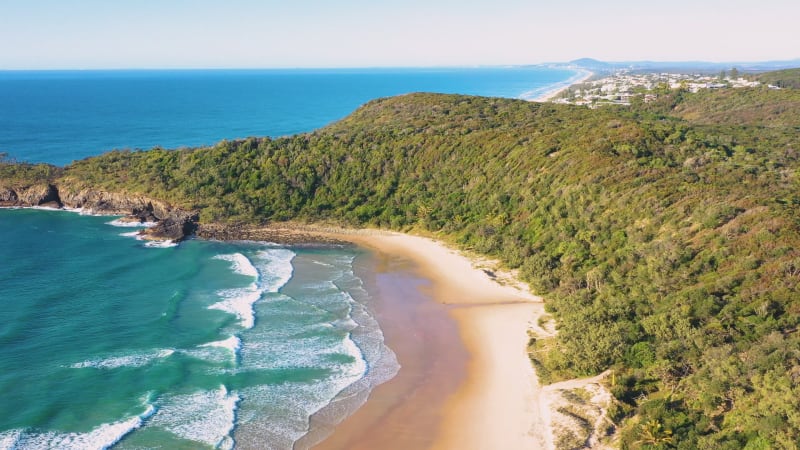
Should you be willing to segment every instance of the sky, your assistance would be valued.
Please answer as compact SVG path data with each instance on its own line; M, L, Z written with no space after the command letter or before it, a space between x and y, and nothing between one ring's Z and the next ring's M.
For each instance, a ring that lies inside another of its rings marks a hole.
M0 70L20 69L217 68L304 68L509 65L561 62L587 57L608 61L694 61L731 62L800 59L800 1L796 0L547 0L80 0L0 0Z

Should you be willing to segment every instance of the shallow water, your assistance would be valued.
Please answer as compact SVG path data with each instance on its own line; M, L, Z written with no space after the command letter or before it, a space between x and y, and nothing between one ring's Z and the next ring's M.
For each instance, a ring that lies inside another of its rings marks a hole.
M26 210L0 210L0 227L3 231L0 307L0 388L4 393L0 408L0 448L103 448L118 442L119 449L164 446L171 448L232 447L241 434L272 448L287 448L308 430L308 417L329 402L341 390L365 376L368 367L391 376L398 369L392 354L384 345L381 332L368 310L369 297L352 267L359 250L354 248L290 249L263 243L230 243L189 241L172 248L148 248L129 234L131 230L111 225L111 218L81 216L74 213Z

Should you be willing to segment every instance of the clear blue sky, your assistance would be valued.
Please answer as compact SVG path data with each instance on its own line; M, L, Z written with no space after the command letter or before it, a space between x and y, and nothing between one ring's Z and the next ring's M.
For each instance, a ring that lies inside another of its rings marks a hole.
M661 60L751 61L800 58L800 0L638 0L280 0L0 0L0 69L81 68L342 67L484 65L525 64L590 57L606 60Z

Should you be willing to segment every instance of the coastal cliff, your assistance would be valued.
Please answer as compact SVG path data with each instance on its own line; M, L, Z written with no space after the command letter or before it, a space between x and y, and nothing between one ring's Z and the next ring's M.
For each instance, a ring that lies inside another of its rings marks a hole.
M101 215L120 215L130 222L155 223L154 226L141 231L142 238L149 240L161 240L180 241L194 234L199 220L199 213L173 207L167 203L140 195L110 192L88 188L78 185L66 183L40 183L28 185L18 184L0 185L0 207L40 207L77 209L86 214Z
M59 208L62 206L57 189L54 185L48 184L36 184L28 186L22 187L0 186L0 206L43 206Z

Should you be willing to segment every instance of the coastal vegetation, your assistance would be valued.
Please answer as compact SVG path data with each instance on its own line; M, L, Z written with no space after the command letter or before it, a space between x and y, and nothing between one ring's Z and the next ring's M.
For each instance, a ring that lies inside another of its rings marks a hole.
M42 181L150 196L199 213L201 222L259 225L289 220L424 231L503 261L544 297L559 326L557 336L532 342L539 376L549 381L613 370L606 383L616 399L612 413L623 448L734 449L798 448L800 432L800 177L800 95L793 89L756 88L699 92L672 91L652 103L592 110L584 107L453 95L415 94L372 101L344 119L315 132L277 139L261 138L222 142L210 148L111 152L76 162L64 168L0 163L0 185Z
M800 89L800 69L787 69L768 72L754 76L755 79L763 83L783 88L787 88Z

